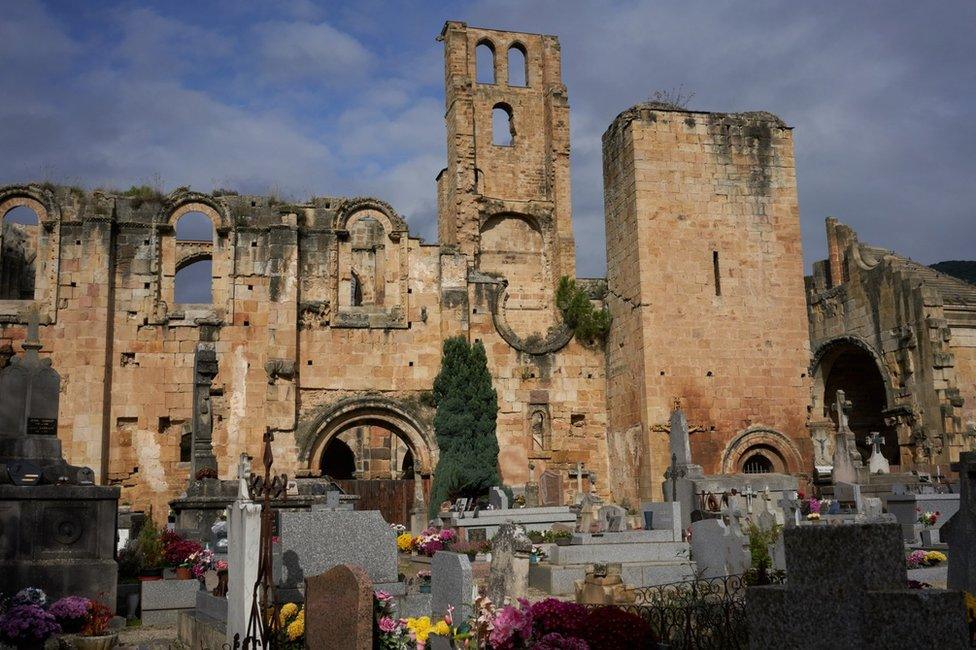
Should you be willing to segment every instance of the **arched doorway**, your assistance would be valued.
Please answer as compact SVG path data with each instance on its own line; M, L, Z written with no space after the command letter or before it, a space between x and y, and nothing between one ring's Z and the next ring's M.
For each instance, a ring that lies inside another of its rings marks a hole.
M888 407L888 389L880 362L876 354L863 342L852 339L839 339L822 346L815 358L815 377L825 414L837 427L836 395L839 390L844 392L845 399L852 404L848 422L855 436L857 447L866 461L872 451L865 438L872 432L878 432L886 439L882 452L891 465L900 465L900 454L896 429L885 424L884 412Z
M310 469L317 469L334 480L347 492L360 496L357 510L379 510L388 522L409 525L411 509L418 498L426 503L431 471L436 464L437 450L432 434L412 412L393 400L372 396L344 400L327 408L305 426L306 436L302 451Z

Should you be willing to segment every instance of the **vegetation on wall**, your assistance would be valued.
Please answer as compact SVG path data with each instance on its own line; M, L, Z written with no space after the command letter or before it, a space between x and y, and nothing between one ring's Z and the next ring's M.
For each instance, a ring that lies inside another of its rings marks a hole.
M579 341L586 344L603 341L609 332L611 321L611 317L608 310L594 308L587 293L583 288L579 287L574 279L563 276L559 282L556 294L556 304L562 313L566 325L571 328Z
M497 395L492 385L484 347L480 342L470 345L462 336L444 340L441 370L434 381L433 396L436 407L434 428L439 449L439 458L435 471L430 496L429 510L431 518L436 515L442 502L462 497L476 498L500 482L497 465L499 449L496 434L496 423L498 408Z
M950 260L936 263L931 265L932 269L970 283L976 284L976 261Z

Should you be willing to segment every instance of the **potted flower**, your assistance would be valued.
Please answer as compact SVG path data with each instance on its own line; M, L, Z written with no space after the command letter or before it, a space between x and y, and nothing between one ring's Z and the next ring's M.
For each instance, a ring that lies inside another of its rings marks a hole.
M76 634L80 632L87 619L91 602L88 598L77 596L68 596L55 601L47 611L55 617L64 634Z
M201 545L194 541L185 539L174 533L167 532L164 536L164 561L167 566L175 567L177 579L193 579L192 569L194 562L189 559L203 550Z
M47 611L37 604L21 604L15 596L13 600L13 605L0 616L0 642L19 649L37 648L42 647L50 637L61 632L61 628L54 615Z
M114 647L118 639L118 634L109 631L109 625L113 615L111 610L105 605L96 601L90 601L87 614L79 635L74 640L76 650L109 650Z
M532 549L529 556L530 564L537 564L541 560L545 560L548 556L543 546L538 544L533 544Z
M418 572L416 577L419 584L419 593L431 593L431 572L428 570L422 570Z
M566 546L570 544L572 538L572 534L568 531L564 530L560 530L556 531L552 531L551 537L553 542L557 545L562 546Z
M301 650L305 647L305 611L303 607L294 603L287 603L279 610L279 630L275 638L272 647L284 650Z

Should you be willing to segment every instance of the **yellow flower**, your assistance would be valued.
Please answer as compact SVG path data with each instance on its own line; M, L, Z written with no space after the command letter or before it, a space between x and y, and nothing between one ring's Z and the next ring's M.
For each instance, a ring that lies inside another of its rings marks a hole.
M970 623L976 622L976 596L968 592L964 592L965 607L967 611L967 618Z
M443 619L436 624L431 627L430 633L439 636L449 636L451 632L450 626Z
M431 619L427 616L423 616L418 618L407 618L407 629L412 632L418 642L425 643L426 642L431 631Z
M398 536L396 540L398 551L405 552L410 550L413 540L412 534L405 532Z
M279 615L279 625L284 627L289 619L290 619L299 611L299 607L294 603L287 603L281 607Z
M298 639L303 636L305 632L304 625L304 616L299 616L287 626L286 632L289 639L293 641Z
M930 551L925 554L925 561L929 563L935 563L944 562L948 559L946 555L938 551Z

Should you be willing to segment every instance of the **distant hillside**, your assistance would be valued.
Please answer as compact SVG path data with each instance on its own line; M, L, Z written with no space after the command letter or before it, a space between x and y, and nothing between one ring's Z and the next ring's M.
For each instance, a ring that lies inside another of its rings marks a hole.
M976 285L976 261L969 261L953 260L939 262L931 265L931 268L943 273Z

